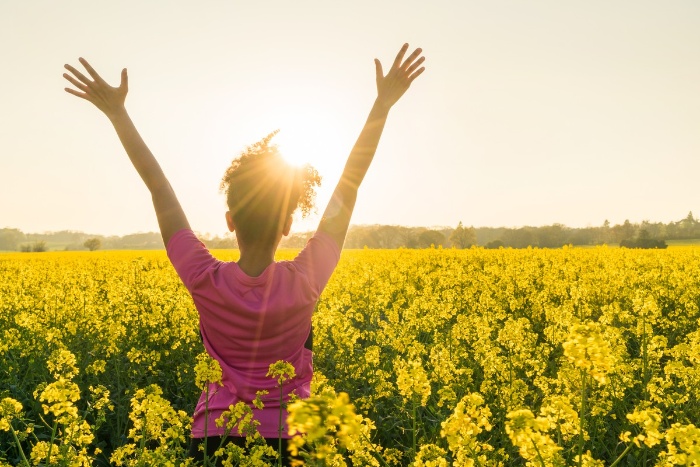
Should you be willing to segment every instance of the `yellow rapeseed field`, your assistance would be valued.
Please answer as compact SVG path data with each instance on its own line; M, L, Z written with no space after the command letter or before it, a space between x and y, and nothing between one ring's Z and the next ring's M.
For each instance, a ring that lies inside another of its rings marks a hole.
M313 398L290 404L291 448L310 465L435 466L651 466L700 465L700 248L648 251L601 248L587 249L345 251L314 316L315 381ZM195 465L186 457L191 413L202 387L219 377L217 365L204 355L198 332L196 310L163 252L70 252L0 255L0 465ZM245 457L237 447L222 447L217 454L222 465L276 465L275 452L256 441L249 405L238 404L220 422L249 435L253 446ZM294 368L279 361L269 373L281 384L293 377ZM235 260L235 252L214 252L223 260ZM295 252L282 251L279 258L292 258Z

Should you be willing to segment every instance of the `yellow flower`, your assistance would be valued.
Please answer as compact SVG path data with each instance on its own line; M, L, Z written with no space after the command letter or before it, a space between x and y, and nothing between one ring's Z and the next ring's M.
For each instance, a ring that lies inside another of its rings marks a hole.
M563 344L564 354L574 366L583 369L601 385L608 383L607 375L614 369L616 361L609 340L605 338L601 324L590 322L583 323L572 326L567 340Z
M13 420L21 413L23 408L21 403L14 399L7 397L0 401L0 431L10 431L10 425Z
M294 366L290 363L280 360L270 365L269 370L266 376L273 377L277 377L278 385L281 386L285 382L292 379L296 376Z
M38 441L33 447L31 452L30 457L34 465L39 465L42 461L46 459L49 454L49 449L51 452L51 458L43 465L54 465L58 463L58 455L61 449L56 444L52 445L45 441Z
M660 457L668 463L663 465L682 465L695 466L700 465L700 429L693 424L683 425L679 423L674 423L666 432L664 436L667 443L667 450L660 453Z
M96 360L88 365L85 370L86 373L92 375L98 375L104 373L106 370L106 360Z
M560 454L562 448L557 445L547 433L552 427L547 419L539 417L535 418L533 413L527 409L522 409L508 413L505 429L514 446L518 447L520 455L525 459L530 462L528 465L535 465L556 466L563 465L563 460Z
M490 431L492 427L489 421L492 414L489 408L484 405L484 398L479 394L473 393L462 398L455 408L452 415L442 422L441 436L447 439L449 448L454 455L457 465L466 465L473 464L474 459L486 451L492 451L493 447L487 443L477 440L478 435L484 431Z
M406 401L413 401L415 397L419 397L421 406L425 406L431 393L431 386L426 373L420 361L414 360L407 362L401 359L397 359L395 363L397 376L397 384L399 391Z
M66 379L71 379L79 373L77 366L76 358L73 353L65 349L59 349L61 350L54 351L47 362L47 366L50 372L55 379L65 378Z
M445 458L446 451L435 444L427 444L420 447L412 467L448 467L449 464Z
M113 410L114 406L110 399L110 393L108 389L101 385L97 385L96 387L92 386L89 387L90 392L91 392L93 408L98 411L103 411L106 409Z
M262 398L264 396L270 393L266 390L262 390L260 391L256 391L256 396L254 400L252 402L254 407L258 409L262 409L264 408L264 404Z
M353 442L353 437L357 435L361 429L357 416L347 394L342 392L338 394L331 390L327 390L323 393L304 400L299 400L291 404L288 408L289 415L287 421L289 432L293 437L290 441L289 446L290 451L293 455L297 455L301 447L305 444L315 447L316 456L326 457L334 450L330 449L336 439L342 446L347 447Z
M639 447L641 446L640 442L644 444L648 447L652 447L660 443L660 442L665 437L658 430L662 420L661 410L654 408L646 409L636 410L632 413L626 416L631 422L641 426L643 433L638 434L632 441Z
M52 413L59 423L66 424L70 423L70 420L78 417L78 410L74 403L78 401L80 397L80 392L76 383L60 378L59 380L45 386L39 397L40 402L45 402L41 405L45 414Z
M195 383L197 387L203 390L211 383L214 383L223 386L221 381L222 377L222 371L219 362L212 358L205 352L197 355L197 362L194 369L195 373Z
M578 413L572 406L568 398L561 396L552 396L540 410L540 416L547 419L550 425L557 429L565 440L569 440L574 436L579 434L580 428L580 423Z
M228 410L224 411L215 421L216 427L226 427L226 432L236 436L254 436L257 432L257 426L259 426L259 421L253 419L253 412L250 406L242 401L240 401L234 405L230 405ZM232 433L235 427L238 433Z
M581 461L580 465L583 467L603 467L605 466L604 462L593 458L589 450L581 456ZM574 465L579 465L579 456L577 455L573 458Z

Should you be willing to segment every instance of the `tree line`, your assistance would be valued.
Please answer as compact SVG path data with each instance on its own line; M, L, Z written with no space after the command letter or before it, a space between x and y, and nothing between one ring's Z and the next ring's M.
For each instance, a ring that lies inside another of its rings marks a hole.
M620 224L613 225L606 220L603 225L595 227L573 228L560 224L536 227L466 227L460 222L457 226L434 228L385 225L354 225L349 229L344 248L356 249L367 248L378 249L443 247L468 248L474 245L487 248L509 247L514 248L538 247L543 248L557 248L567 245L578 246L612 244L635 248L664 248L666 240L700 239L700 221L690 212L684 219L667 223L644 221L640 223L633 223L627 220ZM103 249L120 249L139 250L164 248L160 234L155 232L139 233L120 236L103 236L71 231L63 231L38 234L26 233L14 228L2 228L0 232L0 251L90 250ZM200 234L200 239L210 248L237 248L235 236L213 236L209 234ZM303 232L284 237L280 246L284 248L302 248L314 232Z
M352 226L348 233L344 248L371 248L375 249L412 248L442 247L468 248L474 245L487 248L525 248L529 247L550 248L559 248L565 245L586 246L612 244L633 248L666 248L666 240L700 239L700 221L690 212L684 219L667 223L644 221L640 223L633 223L627 220L620 224L613 225L607 220L600 226L592 226L581 228L573 228L560 224L536 227L527 226L518 228L498 227L465 227L461 222L454 228L447 227L435 228L382 225ZM282 240L282 247L301 248L312 234L312 232L294 234Z
M25 233L18 229L12 228L2 228L0 232L0 251L13 251L36 252L52 250L63 250L67 251L80 250L115 249L134 249L138 250L151 249L164 249L161 234L152 232L131 234L122 236L105 236L73 231L64 231L40 233Z

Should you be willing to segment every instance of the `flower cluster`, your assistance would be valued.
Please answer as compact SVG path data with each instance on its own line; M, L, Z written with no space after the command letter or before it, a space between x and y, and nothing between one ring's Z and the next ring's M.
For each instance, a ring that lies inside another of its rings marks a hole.
M215 384L222 385L222 370L219 362L214 359L205 352L197 355L197 362L194 369L195 375L195 383L198 388L203 390L211 384Z
M567 340L563 344L564 354L575 367L582 369L601 385L608 383L608 374L612 371L615 366L614 354L611 350L610 342L606 339L599 323L589 322L572 326Z
M10 431L12 422L16 418L21 414L23 408L21 403L12 398L7 397L0 401L0 431Z
M411 401L420 400L420 405L425 406L431 393L431 386L426 373L421 362L417 360L411 360L407 362L401 359L397 359L395 363L396 373L396 383L400 393L406 401Z
M161 388L156 385L151 385L143 389L137 390L131 400L131 411L129 415L132 425L128 435L132 442L116 449L110 458L111 462L119 466L124 465L128 466L145 465L163 465L176 462L176 460L183 457L184 447L186 436L191 424L190 416L182 410L175 410L167 400L162 397L163 392Z
M484 398L479 394L473 393L462 398L455 408L453 414L442 422L441 436L447 439L448 444L457 465L470 465L477 461L482 465L486 463L486 453L494 450L490 444L478 440L480 433L493 429L490 420L492 415L490 409L484 405Z
M353 444L353 440L361 430L358 418L347 394L342 392L338 394L330 388L320 394L304 400L297 400L288 407L289 415L287 421L289 434L293 436L289 444L292 455L298 455L306 453L310 459L321 460L333 458L337 455L337 447L347 448Z
M528 408L511 412L507 416L508 420L505 427L506 431L512 442L518 449L521 456L528 461L526 465L531 466L541 465L546 466L564 466L564 460L561 455L562 448L550 437L549 432L553 427L548 419L544 417L536 417Z

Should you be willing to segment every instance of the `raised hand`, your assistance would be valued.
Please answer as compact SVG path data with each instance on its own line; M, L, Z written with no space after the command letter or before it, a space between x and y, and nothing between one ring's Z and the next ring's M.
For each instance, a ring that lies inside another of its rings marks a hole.
M110 118L124 110L125 99L128 91L128 81L127 70L123 69L121 73L121 81L119 87L113 87L106 83L85 59L82 58L78 59L92 79L92 81L79 71L70 65L66 64L65 68L72 74L64 73L63 77L79 90L66 87L65 91L71 94L86 100L93 104Z
M78 59L87 72L90 78L68 64L64 66L70 73L64 73L63 77L77 89L65 88L66 92L91 102L109 118L130 160L141 177L151 194L163 240L166 245L174 233L181 229L190 228L187 219L171 186L157 161L138 132L124 106L128 88L127 69L121 71L121 82L117 88L106 83L84 58Z
M423 50L417 47L408 58L404 60L404 56L408 48L408 44L404 44L398 53L389 72L385 75L380 61L375 59L377 91L377 101L388 108L394 105L403 95L410 86L413 81L426 69L420 65L424 62L425 57L420 56Z

